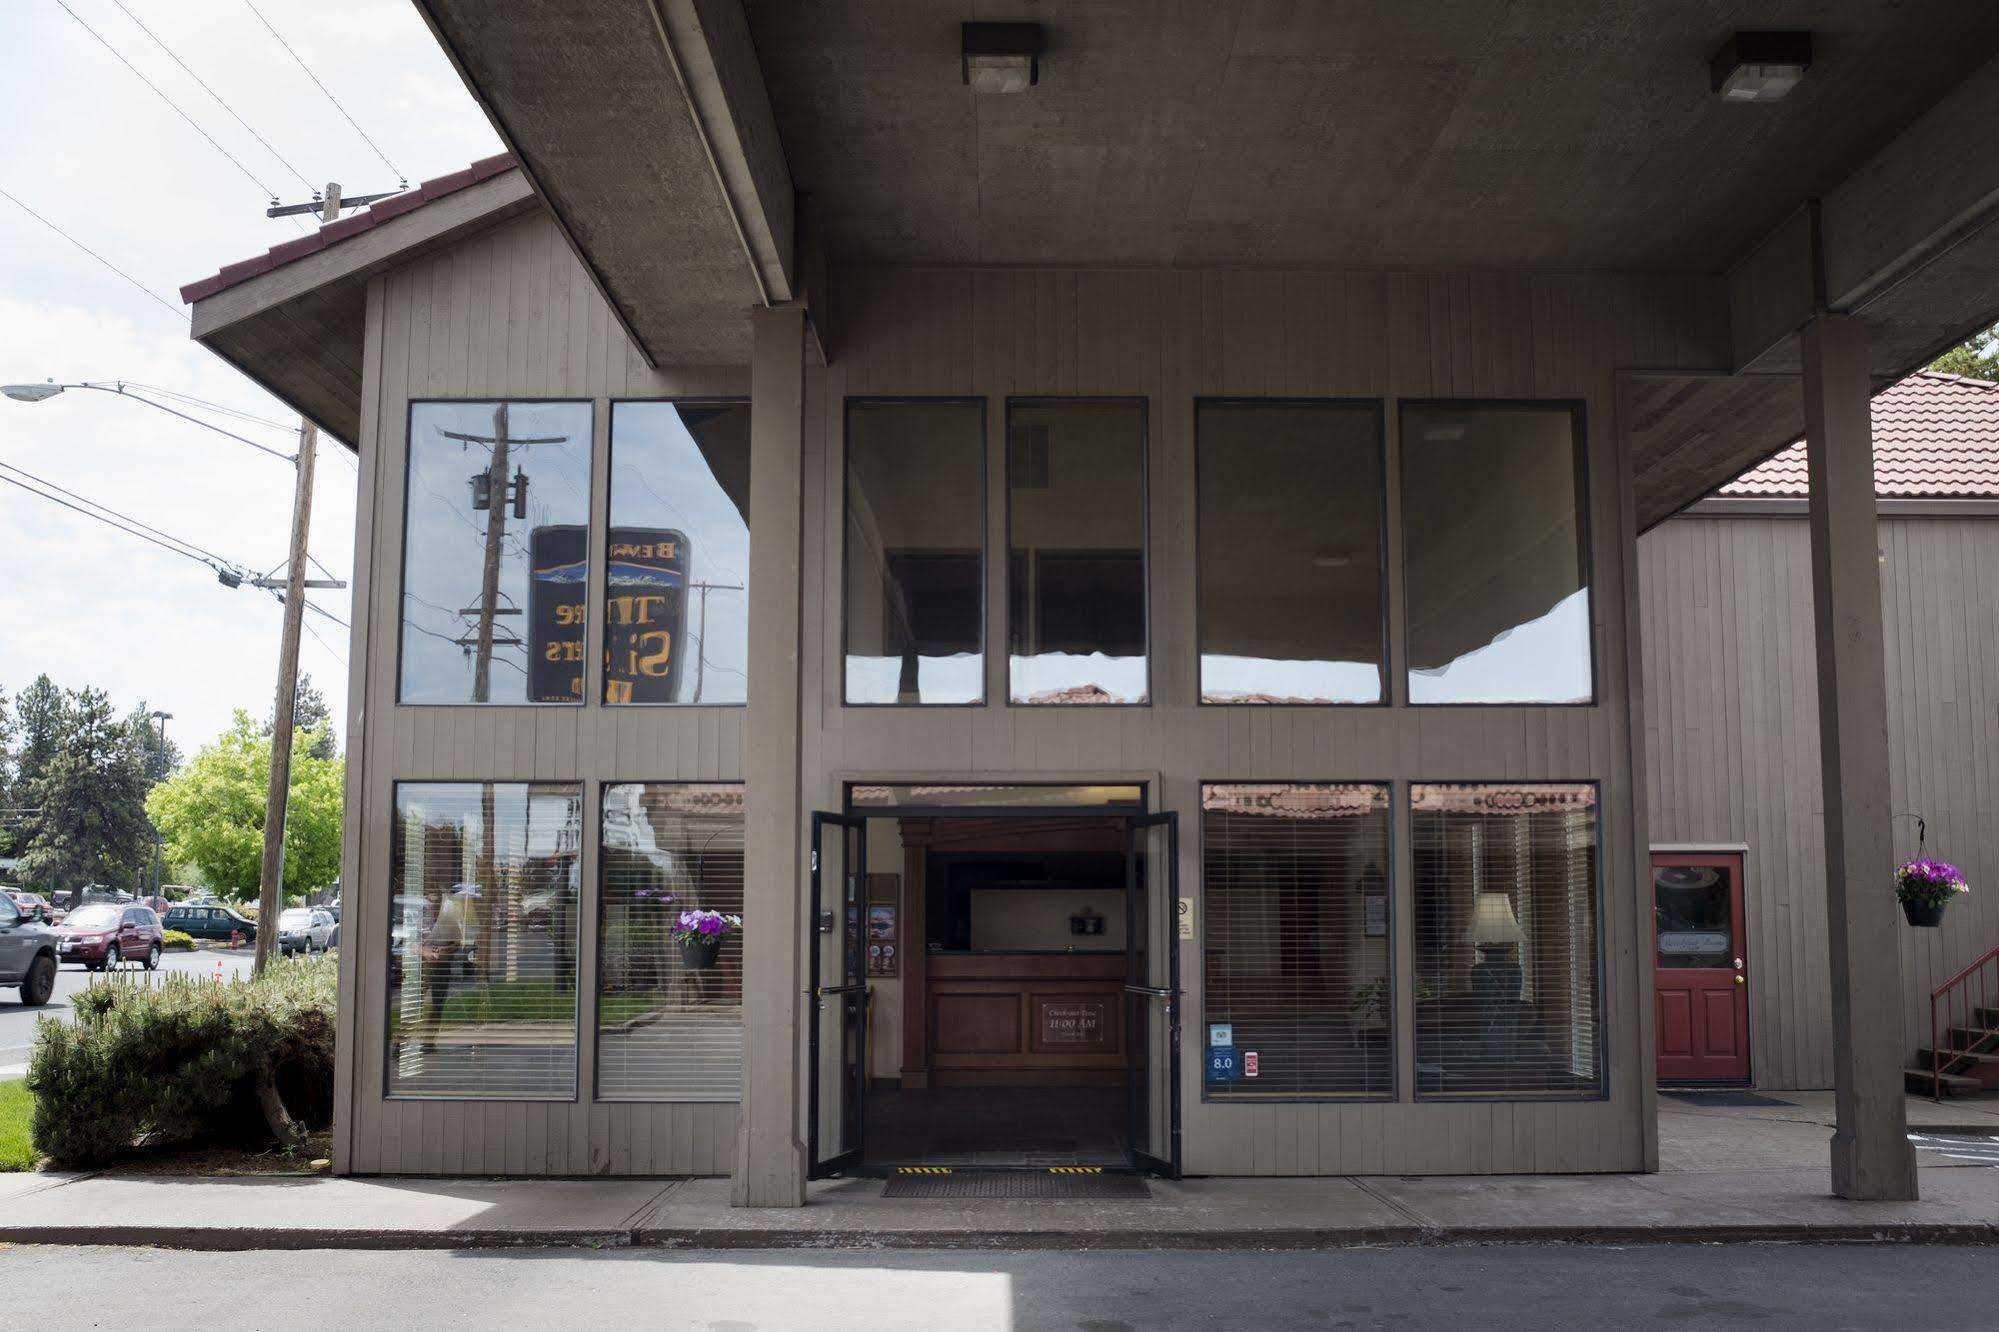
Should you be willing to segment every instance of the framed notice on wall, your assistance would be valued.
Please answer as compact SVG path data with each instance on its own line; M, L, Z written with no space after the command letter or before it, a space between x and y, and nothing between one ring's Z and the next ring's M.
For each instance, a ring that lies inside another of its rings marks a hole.
M867 971L868 976L893 977L899 976L899 899L900 876L891 873L867 875Z

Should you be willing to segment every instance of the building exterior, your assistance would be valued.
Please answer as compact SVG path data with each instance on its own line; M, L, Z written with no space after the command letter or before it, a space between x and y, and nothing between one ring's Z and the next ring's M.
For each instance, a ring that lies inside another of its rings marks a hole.
M512 150L190 285L195 336L357 449L360 463L336 1170L360 1173L729 1174L743 1204L801 1203L807 1177L947 1159L1245 1175L1625 1171L1656 1167L1653 928L1639 534L1803 433L1812 439L1815 667L1821 673L1828 1027L1842 1058L1832 1187L1846 1196L1910 1196L1893 912L1869 395L1999 308L1981 266L1999 152L1936 190L1908 187L1929 143L1999 96L1999 20L1926 5L1868 5L1824 19L1804 81L1773 106L1774 74L1675 5L1578 32L1552 11L1497 21L1477 5L1417 26L1395 5L1329 12L1051 5L1038 24L959 27L919 5L423 3L425 17Z

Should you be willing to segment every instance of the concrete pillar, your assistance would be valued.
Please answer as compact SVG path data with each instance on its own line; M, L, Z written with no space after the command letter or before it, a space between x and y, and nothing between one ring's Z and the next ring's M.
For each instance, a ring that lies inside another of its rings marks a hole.
M1913 1151L1906 1135L1901 1017L1903 1008L1892 857L1884 644L1870 412L1871 385L1865 331L1854 315L1821 314L1803 327L1805 411L1810 485L1810 533L1817 656L1837 1123L1831 1146L1832 1191L1840 1198L1914 1200L1918 1189Z
M804 1202L805 1165L798 1120L801 1001L802 870L800 760L802 470L806 325L802 306L753 309L748 682L745 761L744 1062L732 1199L737 1206L799 1206Z

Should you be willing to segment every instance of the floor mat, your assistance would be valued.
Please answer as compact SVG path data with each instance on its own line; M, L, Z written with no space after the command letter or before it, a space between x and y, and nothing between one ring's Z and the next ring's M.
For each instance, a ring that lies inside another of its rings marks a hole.
M1704 1108L1749 1107L1759 1106L1776 1107L1793 1106L1797 1103L1765 1096L1751 1091L1736 1089L1674 1091L1662 1090L1660 1094L1691 1105Z
M1150 1198L1150 1191L1144 1179L1134 1174L1064 1173L1027 1170L1003 1171L956 1171L945 1174L930 1173L890 1178L881 1197L912 1199L971 1199L976 1198L1030 1200Z

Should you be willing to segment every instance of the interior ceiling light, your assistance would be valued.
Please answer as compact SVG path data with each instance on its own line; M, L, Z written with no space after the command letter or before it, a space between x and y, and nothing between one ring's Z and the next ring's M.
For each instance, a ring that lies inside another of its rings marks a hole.
M1711 59L1711 88L1725 100L1739 102L1773 102L1781 100L1796 86L1810 66L1812 55L1811 33L1798 31L1737 31L1721 47Z
M1042 49L1042 32L1039 24L1022 22L964 22L961 29L961 69L963 82L978 94L1008 94L1024 92L1038 82L1038 57Z

